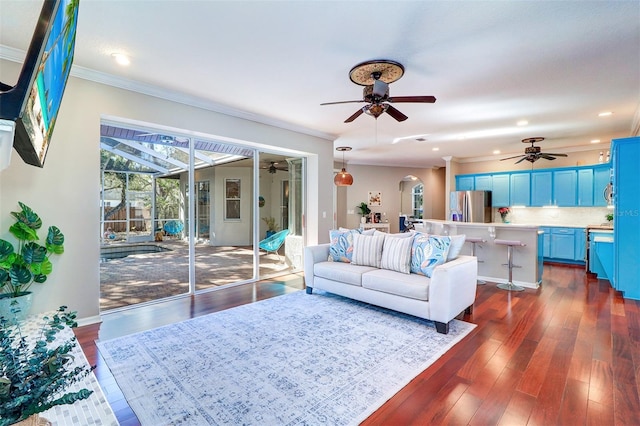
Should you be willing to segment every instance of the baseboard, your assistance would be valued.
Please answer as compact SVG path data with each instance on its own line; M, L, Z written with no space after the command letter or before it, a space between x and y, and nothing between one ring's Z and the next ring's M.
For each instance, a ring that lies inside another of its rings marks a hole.
M94 324L103 322L102 321L102 319L100 315L96 315L98 316L93 316L85 318L83 318L77 321L79 327Z

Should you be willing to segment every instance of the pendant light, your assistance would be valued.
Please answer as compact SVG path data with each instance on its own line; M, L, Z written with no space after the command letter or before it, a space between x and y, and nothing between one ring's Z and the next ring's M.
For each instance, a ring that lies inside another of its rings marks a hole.
M348 186L352 185L353 181L352 175L347 172L344 166L344 152L353 149L350 147L337 147L336 150L342 152L343 158L343 166L341 171L337 173L334 179L334 184L337 186Z

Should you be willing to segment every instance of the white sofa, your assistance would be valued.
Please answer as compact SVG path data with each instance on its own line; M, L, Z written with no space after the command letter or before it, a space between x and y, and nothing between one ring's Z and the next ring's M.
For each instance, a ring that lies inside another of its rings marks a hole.
M439 333L448 334L450 321L464 311L471 313L476 294L477 276L477 257L460 255L454 259L434 268L431 278L414 273L407 274L386 269L340 262L328 261L330 243L305 247L304 270L306 293L312 294L314 288L433 321Z

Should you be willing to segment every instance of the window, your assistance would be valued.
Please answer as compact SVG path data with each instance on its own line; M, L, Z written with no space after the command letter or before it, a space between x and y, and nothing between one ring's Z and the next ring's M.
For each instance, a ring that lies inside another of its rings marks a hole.
M240 179L225 179L225 220L240 220L240 190L241 188L240 183Z
M423 219L423 188L424 188L423 184L418 184L412 188L412 214L414 218L419 219Z

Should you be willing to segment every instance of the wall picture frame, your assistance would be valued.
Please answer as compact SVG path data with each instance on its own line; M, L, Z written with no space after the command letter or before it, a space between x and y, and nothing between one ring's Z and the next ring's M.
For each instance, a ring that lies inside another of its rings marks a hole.
M379 191L369 191L368 194L368 205L371 206L382 206L382 193Z

